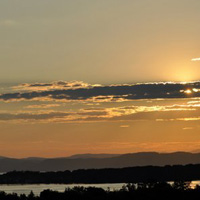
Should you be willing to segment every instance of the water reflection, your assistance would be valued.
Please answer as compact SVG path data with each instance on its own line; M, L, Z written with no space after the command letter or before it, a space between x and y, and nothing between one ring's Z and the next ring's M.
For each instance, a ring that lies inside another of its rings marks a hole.
M0 185L0 191L4 191L7 193L11 193L24 194L28 195L32 190L35 195L39 195L41 191L48 189L61 192L64 192L66 188L73 188L74 186L93 187L97 187L102 188L106 190L117 190L121 189L124 184L125 186L125 183L116 183L112 184L108 183L109 184L42 184L16 185ZM192 181L190 186L192 187L190 188L195 188L196 185L200 185L200 180L198 181ZM171 184L174 182L168 182Z
M48 189L57 191L62 192L64 192L66 188L73 188L74 186L93 187L97 187L102 188L106 190L110 189L111 190L118 190L122 188L122 186L126 183L119 183L111 184L107 183L109 184L40 184L22 185L0 185L0 191L4 191L7 193L13 193L22 194L26 194L26 195L30 193L32 190L35 195L39 195L41 191Z

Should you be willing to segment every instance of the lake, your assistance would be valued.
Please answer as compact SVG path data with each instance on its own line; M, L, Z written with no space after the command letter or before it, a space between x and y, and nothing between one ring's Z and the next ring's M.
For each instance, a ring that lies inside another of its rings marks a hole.
M39 195L41 191L48 189L61 192L64 192L66 188L73 188L74 186L93 187L97 187L102 188L106 190L109 188L111 190L118 190L122 188L122 186L126 183L117 183L111 184L107 183L109 184L34 184L16 185L0 185L0 191L4 191L7 193L8 193L27 194L25 195L29 194L32 190L35 195Z
M75 186L91 187L95 187L102 188L106 190L108 189L113 190L118 190L122 188L122 186L126 183L109 183L105 184L34 184L16 185L0 185L0 191L4 191L7 193L11 193L24 194L28 195L32 190L35 195L39 195L41 191L48 189L61 192L64 192L66 188L72 188ZM200 181L192 181L191 184L191 188L193 188L197 185L200 185Z

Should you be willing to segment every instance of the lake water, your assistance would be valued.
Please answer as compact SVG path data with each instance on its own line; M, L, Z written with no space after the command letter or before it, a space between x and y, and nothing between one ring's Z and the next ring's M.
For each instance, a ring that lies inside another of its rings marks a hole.
M11 193L24 194L28 195L32 190L35 195L39 195L41 191L48 189L61 192L64 192L66 188L72 188L75 186L91 187L95 187L102 188L106 190L110 189L111 190L117 190L121 189L124 184L125 186L125 183L116 183L112 184L108 183L109 184L40 184L14 185L0 185L0 191L4 191L7 193ZM200 181L192 181L191 184L191 188L193 188L197 185L200 185Z
M72 188L75 186L91 187L95 187L102 188L106 190L110 189L111 190L117 190L121 189L124 184L125 183L117 183L113 184L39 184L15 185L0 185L0 191L4 191L7 193L8 193L27 194L25 195L29 194L32 190L35 195L39 195L41 191L48 189L61 192L64 192L66 188Z

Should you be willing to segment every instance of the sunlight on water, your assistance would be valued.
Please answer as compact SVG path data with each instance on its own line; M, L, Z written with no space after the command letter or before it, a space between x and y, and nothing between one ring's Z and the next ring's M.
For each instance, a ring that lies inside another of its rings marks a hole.
M125 183L114 183L112 184L109 183L105 184L39 184L21 185L0 185L0 191L4 191L7 193L11 193L24 194L28 195L32 190L35 195L39 195L41 191L49 189L52 190L62 192L64 192L66 188L73 188L74 186L93 187L103 188L105 190L109 190L114 191L112 190L117 190L121 189L124 184L125 186ZM196 185L200 185L200 181L192 181L190 186L192 187L190 188L195 188ZM174 182L168 182L171 184Z
M196 185L200 185L200 181L192 181L190 185L192 189L194 189Z
M102 188L106 190L118 190L122 188L122 186L126 183L117 183L113 184L39 184L21 185L0 185L0 191L4 191L7 193L8 193L27 194L25 195L29 194L32 190L35 195L39 195L41 191L48 189L61 192L64 192L66 188L72 188L75 186L91 187L95 187Z

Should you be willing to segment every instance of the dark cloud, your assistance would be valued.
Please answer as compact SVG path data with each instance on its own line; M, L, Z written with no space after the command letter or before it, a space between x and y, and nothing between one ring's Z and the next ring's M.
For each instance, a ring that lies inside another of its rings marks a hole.
M41 91L36 91L22 92L10 93L0 94L0 100L8 101L9 100L43 100L47 99L54 100L65 100L72 101L70 100L83 101L117 101L130 100L147 99L170 98L183 98L200 97L200 82L192 82L184 84L180 83L148 83L144 84L124 85L94 86L96 87L84 88L63 89L49 90L48 89Z

